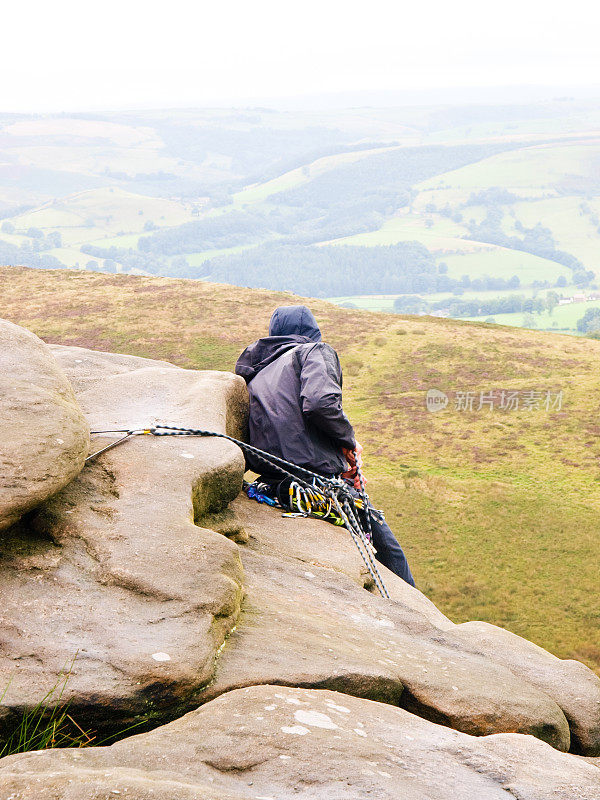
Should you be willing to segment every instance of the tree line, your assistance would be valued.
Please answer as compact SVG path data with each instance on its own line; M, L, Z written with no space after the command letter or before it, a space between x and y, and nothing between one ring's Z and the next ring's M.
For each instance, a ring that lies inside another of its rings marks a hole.
M321 297L370 293L404 293L452 291L459 283L438 268L432 254L419 242L404 242L394 245L373 247L296 245L273 243L245 250L239 253L210 259L201 266L202 276L212 281L229 283L257 288L286 289L300 294Z
M520 294L512 294L486 300L453 298L432 302L417 296L398 297L394 302L394 310L398 313L432 313L438 311L443 312L445 316L458 317L490 316L495 314L520 313L538 314L547 311L551 314L559 302L559 294L553 291L549 291L543 296L532 297Z
M0 240L0 263L7 266L25 266L43 269L48 269L65 268L64 264L55 257L46 253L42 253L34 243L24 243L19 246Z

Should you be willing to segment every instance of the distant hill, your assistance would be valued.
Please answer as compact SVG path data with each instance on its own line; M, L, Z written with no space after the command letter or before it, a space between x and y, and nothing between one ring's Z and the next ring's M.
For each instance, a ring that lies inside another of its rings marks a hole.
M597 607L600 494L599 387L600 341L430 317L397 316L344 309L321 300L309 300L327 340L338 348L344 368L345 405L365 448L369 489L407 551L419 585L455 621L477 618L500 624L540 644L560 656L580 659L600 672L599 620ZM0 273L0 316L28 327L48 341L165 359L187 367L231 369L242 347L265 332L271 312L276 305L301 302L298 296L194 281L95 274L74 271L1 268ZM426 410L426 391L435 388L447 394L448 405L437 413Z
M543 297L551 290L566 296L597 285L600 271L600 134L600 104L593 100L563 98L524 104L358 108L328 110L216 109L43 116L3 115L0 119L0 263L203 279L336 298L362 306L361 294L417 297L422 309L448 316L480 316L454 302L465 294L520 292L527 298ZM537 326L575 331L576 320L538 317ZM371 307L388 308L387 300L367 301Z

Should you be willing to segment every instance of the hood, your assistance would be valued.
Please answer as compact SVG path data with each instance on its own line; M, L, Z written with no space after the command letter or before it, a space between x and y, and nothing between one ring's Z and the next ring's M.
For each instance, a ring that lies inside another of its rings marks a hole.
M321 332L315 319L310 309L302 304L295 306L280 306L274 311L270 321L269 330L269 337L278 336L286 336L295 335L307 337L310 341L317 342L321 341Z
M289 350L301 344L311 343L310 339L305 336L291 335L293 336L272 336L261 338L245 349L238 359L235 368L235 373L243 377L247 384L264 368Z
M302 305L297 306L282 306L277 308L272 315L269 327L269 336L261 338L244 350L236 364L235 373L243 377L247 384L265 367L289 350L301 344L314 343L321 341L321 332L310 309Z

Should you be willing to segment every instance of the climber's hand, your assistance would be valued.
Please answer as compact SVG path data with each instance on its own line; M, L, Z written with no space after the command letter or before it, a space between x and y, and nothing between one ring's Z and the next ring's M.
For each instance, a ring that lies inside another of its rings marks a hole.
M341 475L344 479L352 481L356 490L360 492L361 488L360 480L358 474L358 469L360 469L363 480L363 485L366 485L366 480L362 472L362 456L363 448L358 441L356 443L355 449L343 448L343 452L349 466L348 470Z

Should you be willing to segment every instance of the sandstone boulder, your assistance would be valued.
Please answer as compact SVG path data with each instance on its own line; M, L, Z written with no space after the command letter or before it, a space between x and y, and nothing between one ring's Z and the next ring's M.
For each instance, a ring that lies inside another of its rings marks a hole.
M571 750L578 753L598 754L600 750L600 682L596 675L579 662L572 660L561 660L534 644L508 631L485 622L468 622L454 627L453 635L474 653L485 654L497 663L503 665L555 700L565 714L571 729Z
M131 440L87 464L81 475L0 542L0 592L3 602L0 630L0 675L13 678L3 703L5 725L44 696L62 670L75 659L66 693L81 724L101 730L103 725L125 727L139 714L160 719L188 708L194 691L211 679L216 653L237 619L242 595L242 568L237 546L225 537L194 524L194 515L222 509L240 490L244 464L239 448L225 441L142 436ZM161 420L240 435L244 419L246 396L243 381L230 374L192 371L72 348L54 351L74 384L92 430L144 426ZM108 435L94 439L94 449L115 439Z
M113 732L142 717L154 726L239 688L263 684L332 690L398 707L427 720L473 735L517 732L532 735L558 748L593 755L600 753L600 681L582 665L558 660L525 641L492 626L454 625L425 596L382 568L392 600L387 602L374 593L348 532L317 520L282 518L280 512L238 496L244 467L240 449L224 440L139 436L89 463L79 477L1 541L0 586L6 601L0 628L0 674L14 676L4 702L5 725L44 695L60 671L77 654L67 692L76 721L99 731ZM243 381L228 373L187 371L161 362L58 346L53 352L74 386L93 430L147 426L162 422L243 435L247 398ZM112 440L100 437L95 448Z
M364 583L359 557L347 532L322 521L287 519L243 497L231 504L242 528L248 533L248 544L240 546L245 572L245 610L218 661L215 678L199 697L206 701L235 688L259 684L328 688L401 706L426 718L475 735L514 731L533 734L563 750L570 749L569 725L557 702L529 682L488 657L472 652L449 632L434 626L429 608L416 610L411 598L416 591L385 570L385 581L398 595L403 592L409 602L391 602L358 588Z
M600 769L575 756L561 753L533 737L508 733L476 738L421 719L399 708L329 691L307 690L265 685L230 692L177 720L154 731L106 747L86 750L47 751L10 757L0 762L0 789L3 797L17 800L85 800L124 797L130 800L318 800L360 800L371 797L381 800L441 800L502 800L510 796L528 800L596 800L600 795Z
M87 423L76 400L70 385L47 346L32 333L8 321L0 321L0 531L9 527L19 520L21 516L61 489L81 471L88 452L89 439Z

